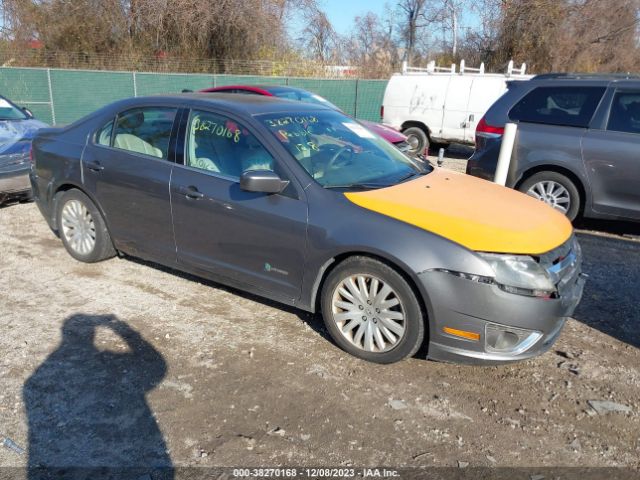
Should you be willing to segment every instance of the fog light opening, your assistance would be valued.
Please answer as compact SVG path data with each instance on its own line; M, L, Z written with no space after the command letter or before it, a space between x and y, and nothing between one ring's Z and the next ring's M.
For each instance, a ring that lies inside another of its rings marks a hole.
M488 352L505 353L516 355L524 352L533 346L542 336L541 332L494 324L487 324L485 328L485 347Z

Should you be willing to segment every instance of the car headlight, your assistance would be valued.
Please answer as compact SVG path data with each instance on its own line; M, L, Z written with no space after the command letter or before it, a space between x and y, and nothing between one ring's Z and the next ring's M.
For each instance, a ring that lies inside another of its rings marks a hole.
M555 286L545 269L532 257L523 255L511 255L484 253L478 253L492 268L495 274L495 283L502 289L507 292L516 294L548 298L552 297L556 292Z

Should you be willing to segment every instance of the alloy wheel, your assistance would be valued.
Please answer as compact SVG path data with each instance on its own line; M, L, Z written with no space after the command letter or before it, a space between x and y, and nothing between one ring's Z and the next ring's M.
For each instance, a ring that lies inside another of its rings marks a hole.
M61 213L61 222L62 232L67 243L73 251L80 255L87 255L91 253L95 247L96 241L96 230L94 222L90 212L82 202L74 199L67 202L64 206Z
M527 192L527 194L539 200L543 201L557 210L564 214L568 212L571 206L571 199L568 190L561 184L557 182L549 180L545 180L534 184Z

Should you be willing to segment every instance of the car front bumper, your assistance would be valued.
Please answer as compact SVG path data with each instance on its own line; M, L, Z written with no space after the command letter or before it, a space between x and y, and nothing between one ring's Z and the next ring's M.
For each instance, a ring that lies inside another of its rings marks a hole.
M559 336L566 319L572 315L582 296L585 278L579 271L567 282L559 298L545 299L507 293L494 284L479 283L439 271L428 271L419 275L423 286L430 296L430 332L428 357L435 360L468 364L498 364L524 360L542 354L550 348ZM508 332L531 332L531 338L518 344L510 351L500 351L490 346L487 331L496 329ZM477 339L468 339L447 333L451 331L472 332Z

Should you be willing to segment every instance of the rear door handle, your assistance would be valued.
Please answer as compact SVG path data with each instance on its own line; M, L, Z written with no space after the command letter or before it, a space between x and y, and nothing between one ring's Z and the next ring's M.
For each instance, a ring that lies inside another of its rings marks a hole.
M198 190L195 186L191 186L187 187L181 186L183 187L179 187L178 192L188 198L193 199L199 199L204 197L204 194L198 191Z
M104 170L104 168L100 163L96 161L97 162L87 162L87 168L95 172L99 172L103 170Z

